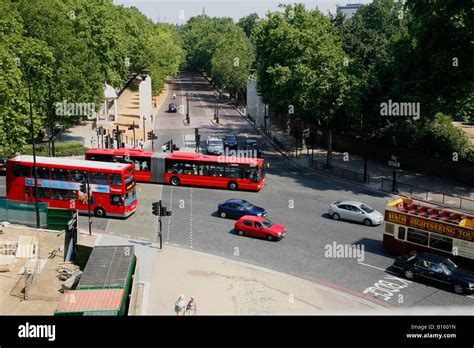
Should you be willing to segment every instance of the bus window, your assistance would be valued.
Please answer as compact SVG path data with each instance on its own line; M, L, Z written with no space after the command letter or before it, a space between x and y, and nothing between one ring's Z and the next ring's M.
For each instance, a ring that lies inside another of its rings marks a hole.
M451 238L439 236L434 234L431 234L429 243L430 247L444 251L451 252L453 251L453 241Z
M110 197L110 203L111 205L122 206L122 196L120 195L111 194Z
M50 197L50 189L48 188L38 188L38 198L49 199ZM32 197L36 197L35 193L35 189L33 187L32 192Z
M71 181L80 182L81 182L86 178L87 174L87 172L80 170L71 170L70 175L71 173Z
M398 239L403 240L405 240L406 233L406 229L403 227L399 227L398 234Z
M169 167L167 172L169 173L176 174L182 174L183 172L183 164L178 162L174 163L171 163L173 164Z
M31 171L29 166L19 165L14 165L13 168L13 175L17 177L30 177L31 175Z
M90 183L95 184L99 184L106 185L107 183L107 175L106 173L98 172L91 172L90 175Z
M131 157L131 162L134 164L135 170L144 171L149 172L150 170L151 163L151 159L149 158L135 157Z
M109 177L109 182L111 185L120 186L122 183L122 179L120 174L110 174Z
M197 164L191 163L185 163L184 166L183 170L184 174L198 175L198 168Z
M241 168L237 167L230 167L230 166L225 168L225 176L229 178L234 178L241 179L242 177L242 173Z
M48 167L37 167L37 177L43 179L49 179L50 176L49 171L50 171Z
M59 180L69 180L69 170L65 169L52 168L51 171L51 173L52 179Z
M218 177L223 177L224 175L224 168L223 166L213 165L208 165L208 174L206 175Z
M69 192L68 190L60 189L52 189L52 199L59 200L69 200Z
M419 230L408 228L407 239L407 241L418 244L426 246L428 246L428 236L429 236L428 232L424 232Z

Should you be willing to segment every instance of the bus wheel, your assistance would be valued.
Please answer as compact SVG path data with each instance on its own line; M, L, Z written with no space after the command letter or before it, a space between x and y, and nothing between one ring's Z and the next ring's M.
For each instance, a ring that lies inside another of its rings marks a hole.
M180 183L180 179L177 177L172 177L171 180L171 184L174 186L178 186Z
M104 209L100 207L96 207L94 210L94 215L98 217L105 217L106 215L106 213Z
M407 279L412 279L414 278L414 274L413 271L407 269L407 270L404 271L404 274Z
M454 285L453 289L456 294L463 294L464 290L463 286L459 284L455 284L457 285Z
M228 184L228 189L231 190L237 190L238 188L238 184L234 181L230 181Z

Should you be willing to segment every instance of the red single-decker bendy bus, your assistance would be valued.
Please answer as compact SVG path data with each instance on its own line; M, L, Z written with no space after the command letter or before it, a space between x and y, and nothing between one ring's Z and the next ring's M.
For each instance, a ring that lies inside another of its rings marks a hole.
M160 153L135 149L89 149L85 155L87 160L134 163L137 180L141 182L161 183L170 184L175 186L182 185L223 188L227 188L231 190L245 190L258 191L265 185L264 159L248 157L228 156L215 156L186 152Z
M91 196L91 211L98 217L112 216L117 217L128 217L136 210L137 204L134 170L133 166L129 164L97 162L62 158L36 156L38 191L38 201L45 202L52 208L76 209L82 212L88 212L88 193L81 191L81 184L88 183ZM29 202L35 202L35 196L33 166L33 157L22 155L7 160L7 199Z

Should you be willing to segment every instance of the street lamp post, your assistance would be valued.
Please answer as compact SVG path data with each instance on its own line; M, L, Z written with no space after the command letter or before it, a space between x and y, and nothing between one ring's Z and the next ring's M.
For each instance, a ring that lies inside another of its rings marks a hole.
M189 96L187 91L186 94L186 120L188 125L190 124L189 109Z
M40 229L40 217L38 199L38 191L37 174L36 155L35 138L33 118L32 105L31 82L31 78L30 74L31 64L28 68L27 72L28 88L29 102L30 124L30 129L32 145L33 159L34 184L35 196L35 201L36 223L36 227Z

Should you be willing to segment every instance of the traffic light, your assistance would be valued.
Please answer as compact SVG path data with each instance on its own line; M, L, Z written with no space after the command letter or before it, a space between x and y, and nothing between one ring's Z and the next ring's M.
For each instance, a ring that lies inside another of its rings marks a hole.
M152 211L153 215L159 215L160 213L161 201L156 202L152 203Z
M80 185L80 192L85 193L87 193L87 189L86 184L87 186L85 179Z
M153 140L154 133L152 132L154 131L149 131L147 134L147 139L149 140Z
M166 207L163 206L161 207L160 216L171 216L171 211L168 211Z

